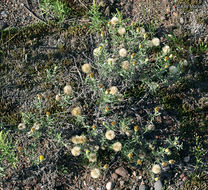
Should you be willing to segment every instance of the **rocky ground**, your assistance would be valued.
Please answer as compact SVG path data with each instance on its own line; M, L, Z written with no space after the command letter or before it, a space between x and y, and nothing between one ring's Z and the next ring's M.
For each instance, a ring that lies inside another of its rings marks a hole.
M40 0L1 0L0 11L0 31L6 31L8 38L4 39L0 38L1 45L0 52L0 123L0 129L14 130L21 120L20 112L31 110L35 95L40 94L46 99L49 110L53 111L54 107L50 106L54 102L50 99L61 90L56 85L63 86L70 81L79 87L77 81L82 80L77 77L77 69L86 58L91 56L93 50L96 45L96 37L89 33L86 26L89 22L88 17L78 11L90 9L91 1L65 1L73 8L74 13L66 18L62 27L55 27L47 22L49 18L41 13ZM190 64L189 70L184 84L178 84L162 91L158 97L153 96L146 102L140 104L141 108L137 110L142 115L144 106L154 107L158 105L162 108L162 114L158 121L158 126L165 129L173 134L179 134L184 136L184 141L189 147L194 138L191 134L200 134L206 148L207 142L207 113L208 81L207 48L203 52L197 48L201 42L207 43L208 29L208 15L207 11L208 1L190 1L192 5L182 1L172 1L164 0L158 1L108 0L100 7L104 17L110 18L115 13L117 7L125 17L135 22L150 23L157 26L157 35L162 40L165 34L173 33L180 36L185 45L181 47L182 57L186 58ZM17 153L21 161L15 171L9 166L6 171L6 176L1 179L0 188L5 189L86 189L90 190L115 189L122 189L141 190L154 189L159 190L163 188L170 190L183 189L193 189L202 190L207 188L207 171L198 177L191 175L194 169L195 157L190 151L182 152L180 162L170 167L164 167L161 178L157 181L149 181L148 172L138 168L131 167L119 160L114 161L99 180L91 179L89 167L79 165L73 157L66 157L65 150L51 144L47 138L40 142L38 151L42 151L41 147L51 146L45 150L51 159L37 167L30 164L24 154ZM48 83L45 70L53 68L55 64L59 64L60 68L57 72L60 77L54 79L53 83ZM18 146L27 146L31 139L25 139L24 134L18 135L14 135L14 140L18 140ZM191 54L188 48L192 46L197 47ZM205 167L208 163L207 154L203 160ZM63 165L61 169L57 169L56 165ZM68 125L64 129L69 130Z

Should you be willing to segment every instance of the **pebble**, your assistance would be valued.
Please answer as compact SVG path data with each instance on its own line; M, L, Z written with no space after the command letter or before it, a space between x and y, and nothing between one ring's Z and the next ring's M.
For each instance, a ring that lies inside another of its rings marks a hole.
M4 11L1 12L2 17L6 17L5 18L8 16L6 12Z
M163 17L162 15L160 18L161 21L164 21L165 19L164 15Z
M122 180L120 182L120 187L123 187L125 182Z
M137 174L134 170L132 174L133 176L137 176Z
M181 178L183 179L181 180L185 182L187 179L186 175L185 177Z
M120 167L116 169L115 172L117 174L123 177L127 177L128 175L128 171L123 168L124 167Z
M185 175L183 172L180 176L181 179L186 176Z
M139 190L149 190L149 187L147 185L143 184L142 183L139 187Z
M112 190L113 184L110 180L106 185L106 189L108 190Z
M113 179L117 180L118 179L118 175L115 173L114 173L111 175Z
M159 180L155 182L154 185L155 190L162 190L163 188L162 182Z
M92 186L89 186L88 189L90 190L94 190L96 189Z
M184 22L184 20L181 16L180 20L180 24L183 24Z

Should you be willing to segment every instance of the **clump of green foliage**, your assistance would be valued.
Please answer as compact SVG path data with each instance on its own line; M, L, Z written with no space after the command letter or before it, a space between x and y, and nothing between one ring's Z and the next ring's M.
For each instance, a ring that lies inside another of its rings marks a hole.
M82 92L78 92L72 85L68 84L63 88L63 91L56 95L55 99L57 107L61 108L62 113L50 113L47 109L44 99L40 94L35 102L33 112L26 113L22 113L22 122L20 130L36 140L45 138L46 133L49 134L51 141L55 142L60 147L62 146L68 149L73 156L78 157L83 157L85 162L92 168L91 176L95 178L99 177L100 170L106 169L114 157L119 156L130 164L150 170L153 163L161 166L174 164L177 153L182 147L178 137L168 137L162 141L156 138L154 134L158 131L155 121L157 117L161 115L159 107L156 107L149 115L145 123L140 123L125 113L117 111L126 103L128 103L128 96L125 96L127 89L134 86L138 81L144 85L148 92L153 92L161 86L166 86L180 79L181 70L182 65L174 60L171 48L166 44L162 46L160 40L139 25L133 24L123 18L119 11L110 21L103 21L98 11L98 8L94 1L90 12L92 21L91 26L99 37L97 47L93 51L93 60L90 64L87 59L78 70L81 69L82 73L78 72L81 77ZM72 129L76 132L70 139L64 138L61 133L61 127L60 123L67 123L69 118L73 123ZM28 146L30 150L25 150L32 163L38 164L37 159L44 160L44 155L39 155L33 149L37 148L34 142ZM55 85L58 66L55 66L53 70L46 70L46 84L51 83ZM90 111L91 119L85 112ZM79 125L79 134L75 131ZM87 102L84 106L82 102ZM104 25L105 30L101 29ZM104 159L101 155L105 155Z
M6 175L4 174L4 170L6 166L6 164L10 164L14 167L16 167L16 165L17 161L18 161L16 156L15 155L14 148L15 150L15 145L12 144L12 140L10 139L8 139L8 132L4 133L6 132L0 131L0 175L2 176Z
M44 15L45 14L47 16L51 17L53 19L57 19L59 23L62 23L65 19L66 16L70 14L69 13L73 10L69 8L66 3L64 3L59 0L42 0L40 6L41 4L41 9Z

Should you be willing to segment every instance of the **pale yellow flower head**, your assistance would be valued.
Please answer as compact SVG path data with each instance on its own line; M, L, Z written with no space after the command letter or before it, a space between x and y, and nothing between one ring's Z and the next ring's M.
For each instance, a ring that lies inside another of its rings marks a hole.
M93 55L95 56L99 56L100 52L101 52L101 48L95 48L93 51Z
M95 153L90 153L89 156L89 161L92 162L96 162L97 161L97 157Z
M160 41L159 38L153 38L152 40L152 44L155 46L159 46L160 45Z
M122 67L124 70L128 70L130 66L129 62L127 61L123 61L122 66Z
M131 151L128 155L128 156L130 159L133 158L133 153Z
M134 126L134 130L135 132L139 131L139 126Z
M116 60L112 58L108 58L107 62L109 63L107 64L114 65Z
M33 127L35 130L39 130L40 129L40 125L36 122L37 123L34 123Z
M156 147L152 144L149 144L149 148L152 150L156 149L154 148Z
M118 30L118 32L120 35L124 35L126 33L126 29L124 27L120 27Z
M148 130L150 130L150 131L155 129L155 128L154 124L149 124L148 126Z
M174 164L175 162L175 160L169 160L170 165L171 164Z
M84 144L86 142L86 138L83 134L82 136L79 136L78 139L80 144Z
M188 61L186 60L182 60L179 62L181 66L187 67L188 65Z
M18 126L18 129L21 130L25 129L26 127L24 123L20 123Z
M161 178L157 177L153 180L157 181Z
M74 144L84 144L86 141L86 137L84 135L80 136L76 135L77 136L73 136L72 139L71 139Z
M73 108L71 113L72 113L73 116L79 116L83 113L82 112L80 107L76 107L74 108Z
M96 168L95 168L91 170L91 177L94 178L99 178L100 174L100 170Z
M119 50L119 55L122 57L126 57L127 55L127 50L124 48L123 48Z
M140 165L142 164L142 162L139 158L139 160L137 160L137 164Z
M109 88L111 96L112 95L116 95L118 92L118 88L115 86L113 86Z
M143 27L140 27L140 32L143 34L145 34L146 31L145 30Z
M110 131L107 131L105 135L106 137L106 139L111 140L113 140L115 137L115 132L112 130L108 130Z
M113 17L111 20L111 24L114 25L118 24L118 20L119 21L117 17Z
M35 128L33 126L30 131L32 134L35 130Z
M87 74L91 72L91 68L90 64L86 64L82 65L82 72L86 73Z
M158 174L161 173L161 169L160 165L157 164L153 166L152 171L154 174Z
M168 148L166 148L165 151L166 153L170 153L170 149Z
M148 40L147 43L148 48L149 47L153 47L153 44L151 40Z
M70 85L66 85L64 88L64 94L71 95L72 95L73 91L72 92L72 87Z
M107 164L106 164L102 167L105 169L106 169L110 166Z
M42 99L41 98L41 95L39 94L37 94L38 100Z
M72 139L71 139L74 144L79 144L79 136L75 135L77 136L73 136Z
M168 163L166 162L162 162L162 167L164 167L168 166Z
M59 94L57 94L55 98L57 100L55 101L60 101L61 99L61 95Z
M117 142L113 144L113 150L116 152L121 151L122 147L122 144L119 142Z
M170 47L167 45L165 45L162 49L162 51L166 54L170 52Z
M176 74L178 71L176 67L174 66L170 66L169 68L169 72L173 74Z
M79 156L81 153L81 148L77 146L75 146L71 151L72 155L75 156Z

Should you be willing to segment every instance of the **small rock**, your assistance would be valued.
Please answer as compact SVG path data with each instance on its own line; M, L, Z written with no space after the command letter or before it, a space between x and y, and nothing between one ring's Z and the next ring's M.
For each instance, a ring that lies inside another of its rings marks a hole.
M4 11L1 12L2 17L6 17L5 18L8 16L6 12Z
M162 190L163 188L162 182L159 180L155 182L154 185L155 190Z
M180 24L183 24L184 22L184 20L181 16L180 20Z
M186 176L185 175L183 172L180 176L181 179Z
M139 187L139 190L149 190L149 187L147 185L143 184L142 183Z
M96 189L92 186L89 186L88 189L90 190L94 190Z
M122 180L120 182L120 187L123 187L125 182Z
M185 177L182 178L182 181L186 181L187 179L186 175Z
M115 172L117 174L123 177L127 177L128 175L127 169L126 171L123 167L120 167L116 169Z
M138 180L141 180L142 178L142 176L137 176Z
M108 190L112 190L113 184L110 180L106 185L106 189Z
M115 173L114 173L111 175L113 179L117 180L118 179L118 175Z
M134 170L132 174L133 176L137 176L137 174Z
M160 18L161 21L164 21L165 19L164 15L163 17L162 15Z
M162 120L161 116L157 116L156 119L157 122L160 123L162 122Z

